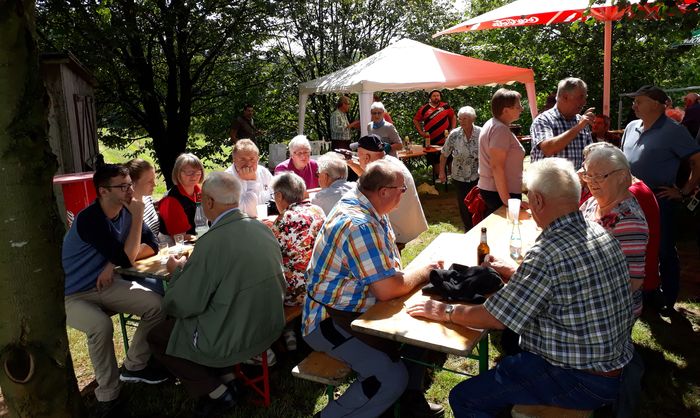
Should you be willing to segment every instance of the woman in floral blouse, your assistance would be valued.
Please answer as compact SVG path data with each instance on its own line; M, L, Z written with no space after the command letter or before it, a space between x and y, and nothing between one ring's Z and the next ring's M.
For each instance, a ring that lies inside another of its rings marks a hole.
M304 199L306 188L304 180L293 172L284 172L275 176L271 182L275 203L280 214L272 226L272 231L279 242L283 260L283 267L285 278L287 282L287 291L284 304L288 306L301 305L306 292L305 271L310 260L316 237L325 219L324 210ZM297 348L292 328L284 331L285 340L289 349Z
M459 109L458 114L459 126L451 131L441 151L439 171L439 179L443 182L447 181L445 167L448 157L452 156L451 173L451 178L457 189L457 202L463 224L466 232L473 227L471 216L463 200L466 196L477 183L479 177L478 173L479 151L479 136L482 129L474 124L477 116L474 109L468 105Z

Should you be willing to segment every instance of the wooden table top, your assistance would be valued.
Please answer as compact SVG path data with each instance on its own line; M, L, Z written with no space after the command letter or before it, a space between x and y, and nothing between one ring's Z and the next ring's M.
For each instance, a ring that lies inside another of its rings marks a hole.
M488 331L470 329L452 324L440 323L412 317L405 312L405 307L429 298L418 289L413 293L403 297L377 303L352 323L353 330L425 348L462 356L468 356L481 338L486 335ZM473 228L467 234L449 233L442 233L422 251L407 267L422 265L433 260L444 259L446 268L455 263L474 266L477 260L476 249L480 241L480 227L487 227L488 244L493 255L505 258L509 257L509 241L512 228L505 216L506 208L502 207ZM523 246L523 251L531 247L539 233L535 223L527 212L521 211L521 222L520 226Z
M424 148L418 151L414 151L406 148L397 152L397 157L400 159L405 159L418 158L423 156L429 153L438 152L442 151L442 146L430 146L430 148Z
M169 274L166 269L166 265L161 263L161 259L160 255L156 254L153 256L139 260L137 260L133 266L127 268L123 267L116 267L115 271L120 274L128 276L144 278L154 278L167 281L169 278ZM182 253L189 255L195 247L193 245L185 244Z

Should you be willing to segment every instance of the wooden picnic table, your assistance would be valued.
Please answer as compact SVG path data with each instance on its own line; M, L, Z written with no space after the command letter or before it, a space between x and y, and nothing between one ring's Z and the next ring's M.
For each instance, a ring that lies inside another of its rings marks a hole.
M158 253L153 256L136 261L131 267L116 267L115 272L123 275L142 278L153 278L165 281L169 281L169 274L166 269L166 265L161 263L161 257ZM179 254L185 254L189 256L194 249L194 245L189 244L185 244Z
M442 150L442 146L431 146L427 148L423 148L420 150L413 150L408 148L404 148L404 149L397 152L397 157L402 160L408 160L422 157L430 153L438 153Z
M422 294L420 288L413 293L387 301L380 301L351 323L352 328L360 332L437 351L478 359L480 373L488 369L488 345L487 330L471 329L453 324L437 322L412 317L405 311L405 307L430 298ZM422 265L428 262L440 259L444 260L446 268L455 263L472 266L476 265L477 259L476 249L480 241L480 228L486 226L491 254L504 258L509 257L509 241L512 228L506 218L506 211L503 206L465 234L451 233L442 233L425 248L406 268ZM526 211L521 211L521 220L520 227L524 252L530 248L539 234L535 223ZM478 343L478 355L473 356L472 351Z

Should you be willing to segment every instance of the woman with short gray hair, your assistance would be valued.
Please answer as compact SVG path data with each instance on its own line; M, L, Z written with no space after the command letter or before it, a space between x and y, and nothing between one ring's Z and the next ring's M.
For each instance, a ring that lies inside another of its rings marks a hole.
M465 232L471 229L473 225L472 219L464 201L467 195L477 183L478 179L479 147L479 138L481 127L474 125L476 118L475 110L470 106L464 106L458 110L459 126L451 131L444 145L440 155L439 176L440 181L446 182L446 165L448 158L452 157L451 170L451 179L457 190L456 199Z
M310 260L316 237L325 219L324 211L304 198L306 191L305 182L297 175L290 172L284 172L274 177L271 184L274 195L274 200L280 214L271 227L273 233L279 242L283 260L284 275L287 283L287 289L284 304L288 306L296 306L302 303L306 292L305 271ZM283 335L289 349L296 349L296 339L292 329L286 329Z
M290 141L288 146L290 158L282 162L275 167L274 173L277 174L284 172L293 172L303 179L307 189L318 188L318 165L311 157L311 146L309 141L305 135L297 135Z
M645 277L645 267L646 251L649 235L649 229L644 213L637 200L629 190L632 180L629 163L621 150L613 146L597 146L586 149L586 156L580 174L581 179L585 182L592 196L579 207L585 218L601 225L617 239L627 260L633 303L633 312L636 318L642 313L642 294L641 287Z

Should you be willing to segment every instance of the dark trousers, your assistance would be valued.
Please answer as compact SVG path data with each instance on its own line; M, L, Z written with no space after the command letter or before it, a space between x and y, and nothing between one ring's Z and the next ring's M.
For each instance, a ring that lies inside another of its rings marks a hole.
M480 194L486 205L486 209L484 214L484 218L491 214L500 207L503 206L501 199L497 191L489 191L481 189ZM522 199L522 193L509 193L510 198L518 199Z
M462 221L464 226L465 232L470 230L473 226L471 214L468 209L464 201L465 197L472 189L477 184L477 180L470 182L464 182L453 179L453 182L457 189L456 197L459 210Z
M667 307L672 308L678 297L680 285L680 264L678 254L676 248L675 225L675 214L678 203L670 199L657 197L660 215L660 236L659 259L659 270L661 278L661 288L663 292L663 296Z
M152 355L174 375L180 380L192 398L198 398L211 392L224 382L219 377L233 371L233 366L222 368L218 368L206 366L181 358L165 354L170 336L172 332L175 322L174 318L168 318L162 322L151 330L148 336L148 341L152 351Z

